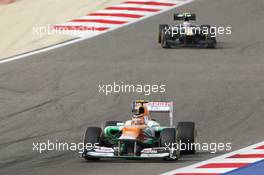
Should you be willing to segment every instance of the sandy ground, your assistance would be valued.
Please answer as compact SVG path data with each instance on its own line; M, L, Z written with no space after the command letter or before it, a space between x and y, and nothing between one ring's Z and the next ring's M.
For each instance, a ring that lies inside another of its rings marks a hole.
M95 10L102 9L107 6L114 4L117 4L125 0L99 0L101 1L87 0L85 1L79 0L21 0L10 4L0 5L0 31L1 35L0 44L0 59L2 59L14 55L30 51L36 49L40 48L64 41L72 38L73 37L62 35L47 35L43 37L39 37L38 35L34 34L33 29L35 27L45 26L62 23L67 21L84 15Z

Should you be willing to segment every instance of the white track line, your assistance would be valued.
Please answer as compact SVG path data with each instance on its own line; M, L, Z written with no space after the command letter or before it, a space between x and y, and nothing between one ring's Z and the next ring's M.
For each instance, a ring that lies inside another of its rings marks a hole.
M61 26L80 26L95 27L107 27L111 28L113 27L117 27L117 25L115 24L106 24L102 23L90 22L67 22L69 23L65 23Z
M104 9L96 11L96 13L109 13L114 14L118 13L131 14L135 14L135 11L127 11L113 10L107 9ZM139 11L137 11L136 14L138 15L142 15L143 16L148 15L154 12Z
M168 6L159 6L149 5L135 4L117 4L119 5L109 6L112 7L130 7L135 8L133 7L138 8L149 9L153 9L160 10L168 8Z
M136 18L121 17L106 16L84 16L76 19L101 19L106 20L121 21L125 21L129 22L130 21L134 21L135 19Z

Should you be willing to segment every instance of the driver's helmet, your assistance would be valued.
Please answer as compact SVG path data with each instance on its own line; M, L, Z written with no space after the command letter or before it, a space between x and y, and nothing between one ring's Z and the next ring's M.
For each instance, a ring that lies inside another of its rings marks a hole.
M132 119L130 120L132 120L132 124L137 125L143 125L147 123L145 121L148 116L149 113L146 107L144 106L139 106L133 113Z

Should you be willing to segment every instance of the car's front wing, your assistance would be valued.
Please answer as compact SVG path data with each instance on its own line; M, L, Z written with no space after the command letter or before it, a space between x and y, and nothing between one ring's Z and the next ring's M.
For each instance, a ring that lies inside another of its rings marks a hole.
M131 158L135 159L158 158L168 158L173 156L176 156L173 151L169 150L164 147L148 148L146 148L141 151L140 150L140 154L122 155L118 154L118 151L114 149L116 148L102 147L98 147L87 151L86 150L83 154L82 152L82 157L101 158ZM175 158L177 157L173 157Z

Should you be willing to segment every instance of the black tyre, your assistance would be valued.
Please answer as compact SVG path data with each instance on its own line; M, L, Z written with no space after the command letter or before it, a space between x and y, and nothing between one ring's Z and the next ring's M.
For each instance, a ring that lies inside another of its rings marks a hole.
M179 149L176 150L175 148L175 144L178 143L179 143L179 139L178 134L175 128L164 128L160 133L160 145L161 147L165 147L167 150L168 146L171 150L172 147L175 149L173 153L173 155L176 157L174 158L169 157L164 159L165 160L178 160L178 159L180 155Z
M211 41L213 42L212 43L207 45L207 48L211 48L212 49L216 48L216 43L215 39Z
M102 130L101 128L97 127L88 127L85 134L84 139L84 145L89 145L87 146L93 145L94 147L96 143L97 145L95 146L99 146L101 142ZM88 160L99 160L99 158L94 158L85 156L85 159ZM88 151L85 147L84 152L85 154Z
M161 43L161 35L163 34L161 34L163 29L167 28L165 27L169 28L170 27L166 24L161 24L159 25L158 36L158 43Z
M170 38L169 34L166 34L165 29L162 29L161 34L161 44L162 48L170 48L170 43L169 45L168 39Z
M194 154L195 152L195 147L194 142L195 144L196 134L195 123L193 122L179 122L177 127L179 134L180 139L182 144L185 144L180 148L182 148L181 153Z
M206 32L208 35L209 36L213 35L211 34L215 32L215 31L212 27L212 30L210 25L201 25L201 29L205 32L206 30ZM207 32L208 32L209 33L207 33Z
M209 25L201 25L201 28L204 30L210 31L209 32L206 39L210 41L212 42L205 47L209 48L216 48L216 32L214 28L210 28L212 27Z
M117 126L117 123L122 123L122 121L107 121L106 120L105 125L104 127L113 126Z

